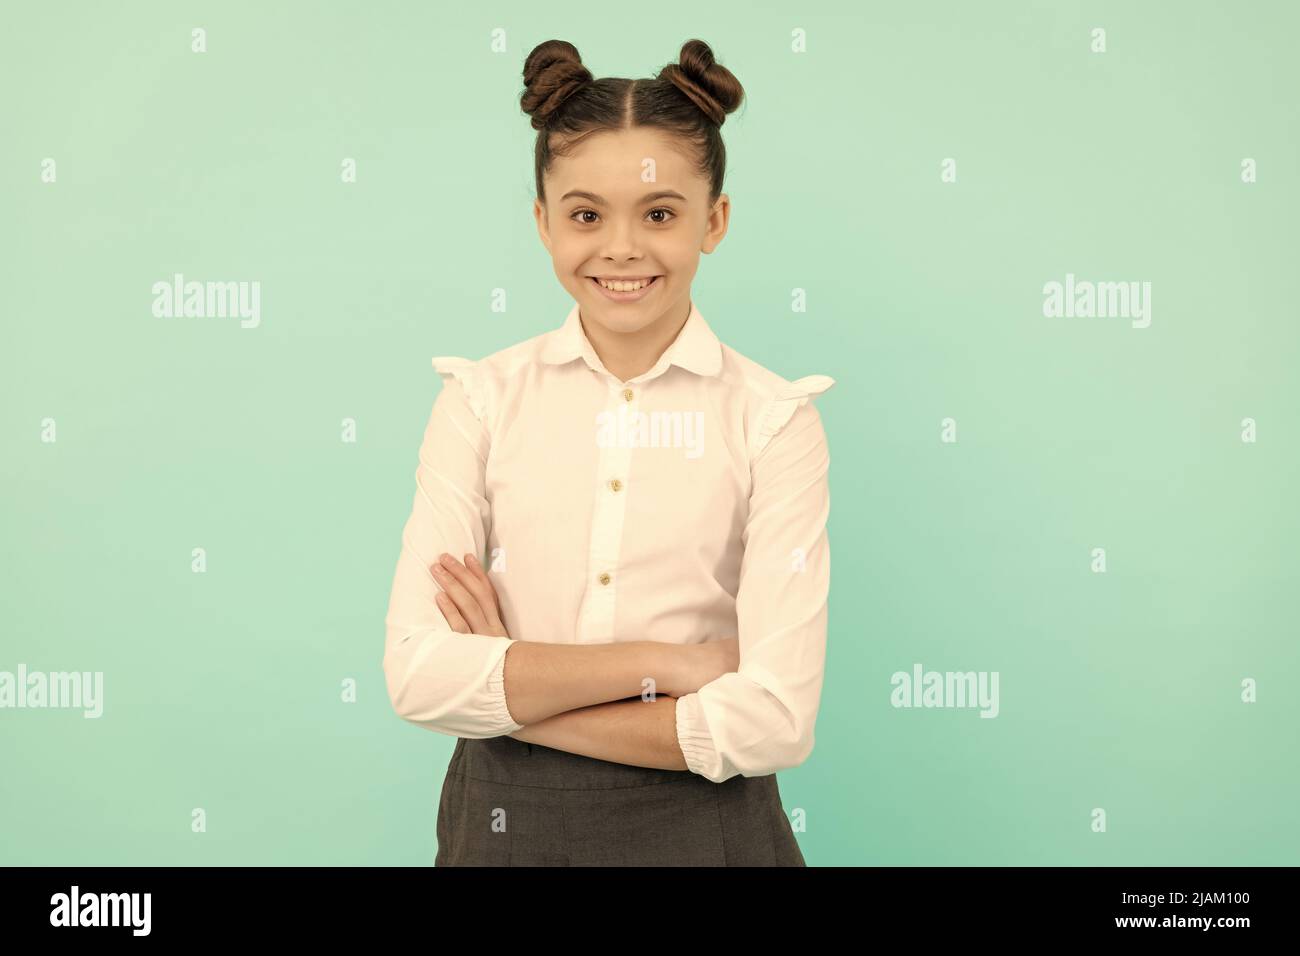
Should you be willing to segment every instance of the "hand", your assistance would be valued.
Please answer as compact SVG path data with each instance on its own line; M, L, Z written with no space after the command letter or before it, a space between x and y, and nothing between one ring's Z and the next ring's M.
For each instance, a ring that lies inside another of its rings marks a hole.
M706 641L681 647L684 657L680 671L680 685L665 689L670 696L678 697L694 692L724 674L738 671L740 660L738 637Z
M462 564L449 554L443 552L438 562L430 566L430 572L443 590L437 594L435 599L453 631L460 633L472 633L509 637L504 625L498 596L486 572L472 555L465 555L466 564Z

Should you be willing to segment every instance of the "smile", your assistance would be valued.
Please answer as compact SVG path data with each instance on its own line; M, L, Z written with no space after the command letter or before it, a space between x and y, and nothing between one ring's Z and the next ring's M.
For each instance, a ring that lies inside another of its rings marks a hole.
M627 302L640 300L656 287L660 276L655 276L647 279L629 280L613 280L613 289L595 277L587 277L605 297L613 301Z

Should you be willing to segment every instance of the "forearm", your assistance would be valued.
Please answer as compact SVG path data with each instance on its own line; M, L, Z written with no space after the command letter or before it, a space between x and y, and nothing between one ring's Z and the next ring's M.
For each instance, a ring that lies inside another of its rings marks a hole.
M635 766L684 771L688 769L677 739L676 728L676 698L660 693L652 701L638 697L588 706L563 712L526 726L509 735L518 740L607 761Z
M517 723L531 725L574 710L635 697L638 702L650 679L658 696L677 691L688 646L651 641L638 641L596 644L559 644L515 640L505 655L504 684L507 708Z

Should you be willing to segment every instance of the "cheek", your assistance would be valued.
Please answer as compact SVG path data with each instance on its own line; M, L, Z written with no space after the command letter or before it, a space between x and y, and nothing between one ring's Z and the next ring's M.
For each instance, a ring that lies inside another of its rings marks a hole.
M553 249L553 263L556 274L561 279L566 281L572 279L580 272L581 258L561 249Z
M665 257L663 261L671 279L678 281L689 281L693 275L697 265L697 258L694 254L683 255L679 254L671 258Z
M657 257L669 271L679 274L694 268L700 254L699 243L692 238L686 238L684 234L680 239L675 239L672 243L664 245L656 251Z
M574 243L561 240L552 244L552 257L555 264L556 271L562 275L572 276L582 271L583 264L589 257L585 250L575 247Z

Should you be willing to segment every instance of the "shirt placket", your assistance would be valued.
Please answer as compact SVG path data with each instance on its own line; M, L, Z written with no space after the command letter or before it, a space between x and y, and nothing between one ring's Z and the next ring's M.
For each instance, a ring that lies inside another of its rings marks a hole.
M598 450L588 561L588 580L579 617L578 641L589 643L604 643L613 640L616 599L620 582L618 560L620 555L628 493L628 477L632 451L630 424L640 405L642 386L611 382L605 410L616 424L616 438Z

